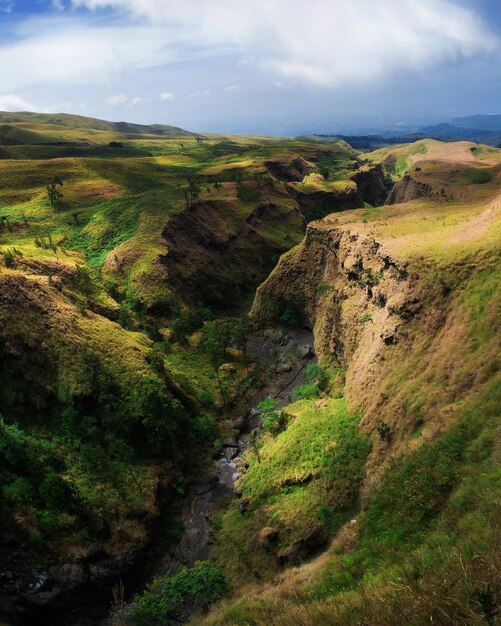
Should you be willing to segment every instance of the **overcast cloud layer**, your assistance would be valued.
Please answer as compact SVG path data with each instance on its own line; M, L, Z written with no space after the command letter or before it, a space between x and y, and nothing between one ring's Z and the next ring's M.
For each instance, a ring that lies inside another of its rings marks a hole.
M347 117L353 109L350 92L368 97L373 89L376 102L380 102L380 88L391 90L411 79L424 85L444 72L443 88L463 71L467 82L474 66L495 75L500 56L499 24L488 19L493 13L479 11L489 0L341 0L219 0L40 0L36 2L23 0L0 0L0 25L5 25L0 36L0 108L13 110L24 103L31 108L63 108L111 117L119 115L141 121L179 121L191 127L218 116L208 112L210 107L219 106L222 128L228 126L227 121L245 117L247 110L256 112L268 96L270 111L283 113L286 119L302 114L298 102L311 103L317 95L320 113L329 105ZM435 99L437 84L430 85L430 96ZM292 96L296 104L284 106Z
M147 19L153 24L163 23L184 34L187 41L209 50L214 46L231 46L262 66L283 76L299 79L323 86L335 87L354 82L379 79L404 71L422 71L434 64L468 58L495 50L499 42L473 12L446 0L308 0L199 0L73 0L73 5L93 9L111 7ZM165 40L167 47L172 46L170 30Z

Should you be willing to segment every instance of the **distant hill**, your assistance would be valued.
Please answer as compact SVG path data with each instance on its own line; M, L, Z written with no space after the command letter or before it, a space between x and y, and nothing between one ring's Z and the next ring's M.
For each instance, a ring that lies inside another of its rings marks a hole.
M164 136L192 136L195 134L174 126L157 124L153 125L144 125L126 122L113 122L81 116L69 114L57 114L22 112L15 113L5 112L0 112L0 124L40 124L75 130L80 129L103 131L115 133L155 135Z
M418 128L413 132L409 129L403 132L383 129L369 132L365 134L360 133L347 135L341 134L319 135L322 136L334 136L344 140L354 148L364 151L377 149L382 147L396 144L413 142L426 138L436 139L442 141L469 141L501 147L501 115L472 115L474 116L460 117L456 118L451 121Z
M453 126L462 128L484 130L492 130L501 131L501 115L473 115L471 116L455 118L452 122Z
M422 128L422 133L432 138L447 141L452 141L465 140L498 146L501 142L501 129L475 128L471 128L464 126L458 126L446 123L430 126ZM501 118L501 116L491 116L496 117Z

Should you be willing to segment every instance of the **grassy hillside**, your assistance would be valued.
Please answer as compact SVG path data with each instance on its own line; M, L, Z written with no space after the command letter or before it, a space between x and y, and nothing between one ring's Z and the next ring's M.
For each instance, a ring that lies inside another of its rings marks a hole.
M159 543L172 541L180 529L174 512L200 473L211 473L214 453L232 435L234 420L247 412L260 384L268 383L277 371L249 361L245 353L248 308L254 332L286 325L312 328L320 364L309 367L284 410L269 400L262 406L263 427L249 439L234 497L221 501L212 516L213 562L158 582L138 603L147 617L152 605L184 602L184 595L226 597L198 622L213 624L494 624L498 590L499 524L495 511L499 473L499 408L498 349L501 151L486 146L426 140L360 155L344 142L329 139L199 135L171 127L112 123L75 116L1 113L0 122L0 556L12 575L1 579L0 610L13 619L36 621L43 608L56 625L75 613L73 595L109 602L108 591L162 528ZM40 593L32 593L39 572L48 573Z
M224 356L234 362L230 374L218 373L203 354L200 333L204 322L215 316L208 304L224 309L242 305L271 269L281 253L300 241L305 229L305 218L288 188L289 183L322 166L338 173L357 166L357 156L345 143L251 137L202 137L171 127L116 124L72 115L0 114L0 184L0 409L3 438L1 462L2 525L16 541L28 541L29 551L48 544L60 559L82 552L92 541L99 541L110 554L141 549L147 541L165 495L197 475L225 430L225 412L237 412L244 398L233 391L232 385L249 386L256 374L236 352ZM229 391L223 408L220 383Z
M497 624L497 595L499 587L499 482L501 392L499 373L499 277L501 205L499 199L499 151L461 146L441 147L440 162L432 144L432 161L418 161L431 180L444 179L452 166L461 165L463 176L447 182L464 193L462 202L442 197L412 200L404 204L347 211L310 224L304 242L282 257L276 269L259 289L251 314L258 325L269 324L291 310L314 329L316 348L330 383L323 382L323 389L297 391L314 397L286 407L281 418L285 431L264 434L260 451L246 454L249 467L239 483L245 509L230 506L219 522L217 560L227 564L233 594L198 624L425 624ZM418 145L390 149L412 159L425 153ZM493 178L484 183L471 180L476 167L489 168ZM319 466L328 490L319 497L317 473ZM338 400L340 371L344 372L344 400ZM345 431L341 440L336 429L351 421L355 430ZM390 148L368 156L384 163ZM348 484L339 483L339 470L349 472ZM283 560L292 551L301 564ZM326 440L318 448L315 428ZM349 500L352 487L358 496ZM325 457L334 472L323 465ZM338 466L338 455L347 455ZM471 166L462 160L467 153Z

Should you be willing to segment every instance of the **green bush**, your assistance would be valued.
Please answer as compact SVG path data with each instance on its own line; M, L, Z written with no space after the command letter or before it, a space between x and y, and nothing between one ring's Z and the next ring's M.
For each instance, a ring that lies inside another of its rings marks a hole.
M223 569L207 561L195 563L194 567L182 569L179 573L165 576L157 579L136 599L130 614L130 621L133 626L167 626L181 617L182 609L193 604L197 598L203 597L210 603L218 600L227 589L227 585Z
M268 397L257 405L257 409L261 412L261 416L263 427L274 435L275 435L281 432L286 428L287 416L283 411L277 410L278 406L277 400L271 397Z
M292 401L304 400L308 400L317 398L321 397L321 390L317 384L306 384L296 388L291 395Z
M279 319L287 328L292 328L300 326L301 324L300 316L296 310L291 308L287 308L282 314Z
M185 342L187 337L192 334L197 330L201 329L205 321L213 319L213 315L210 309L203 307L195 309L188 309L181 314L174 322L172 325L172 330L177 340L181 342Z
M311 364L306 367L305 373L305 378L309 384L316 384L319 389L323 390L326 388L329 381L329 377L327 373L317 364Z
M9 268L13 266L14 262L15 255L14 254L11 250L5 250L3 253L3 261L5 266Z
M469 183L478 184L483 184L491 182L493 178L493 176L491 172L487 170L483 169L471 169L467 171L467 178Z

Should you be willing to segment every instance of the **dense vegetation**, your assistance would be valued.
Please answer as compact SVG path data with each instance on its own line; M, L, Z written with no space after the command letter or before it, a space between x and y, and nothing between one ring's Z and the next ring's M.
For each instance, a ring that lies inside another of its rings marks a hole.
M334 139L199 136L171 127L114 124L72 116L1 114L0 144L0 556L11 559L9 572L29 561L38 570L68 562L80 568L96 543L112 561L145 551L163 513L168 541L177 529L174 512L199 476L210 473L214 455L234 434L231 420L247 412L258 387L269 382L278 366L254 363L247 353L248 335L275 326L287 331L305 325L314 331L319 362L302 370L285 408L270 396L258 404L263 426L249 436L234 497L221 501L210 519L214 543L211 559L155 580L129 604L117 603L116 624L174 624L200 609L195 619L208 624L424 624L496 624L499 588L499 520L495 509L499 475L499 402L498 359L500 151L490 147L423 140L362 155ZM284 367L302 358L292 348ZM20 593L4 581L10 596ZM249 319L246 313L259 286Z

